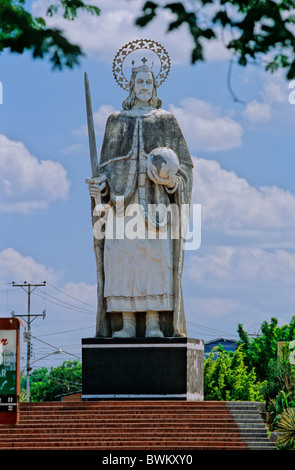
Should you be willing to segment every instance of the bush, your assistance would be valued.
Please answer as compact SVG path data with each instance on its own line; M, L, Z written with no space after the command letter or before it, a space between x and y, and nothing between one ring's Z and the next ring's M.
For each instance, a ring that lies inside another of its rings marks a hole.
M254 368L250 370L246 365L244 361L245 356L240 346L235 352L228 353L219 347L213 349L204 364L204 400L211 400L240 401L264 401L262 390L266 383L257 382Z
M45 368L37 369L33 371L30 377L30 396L32 402L55 401L61 400L61 396L69 393L73 393L81 390L82 378L82 364L77 361L66 361L61 365L55 368L51 367L49 371ZM21 389L25 384L21 381ZM25 378L21 379L25 381Z
M295 449L295 408L286 408L283 412L280 418L276 427L276 431L278 432L278 438L277 445L280 450L287 450Z

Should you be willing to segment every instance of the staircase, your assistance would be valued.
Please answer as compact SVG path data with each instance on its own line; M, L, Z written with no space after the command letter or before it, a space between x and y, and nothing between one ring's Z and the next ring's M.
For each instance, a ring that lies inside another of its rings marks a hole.
M248 449L259 450L271 450L275 449L274 443L269 440L268 434L264 423L256 403L254 402L227 402L227 407L235 421L239 430L240 435L242 439L247 445Z
M255 403L223 402L138 401L108 401L86 402L69 402L20 403L20 422L16 425L0 425L0 450L160 450L220 450L275 449L274 444L268 439L267 432Z

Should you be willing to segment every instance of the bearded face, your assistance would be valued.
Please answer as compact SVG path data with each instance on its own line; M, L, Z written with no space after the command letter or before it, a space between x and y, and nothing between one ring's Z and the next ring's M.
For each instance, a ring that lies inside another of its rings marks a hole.
M123 109L130 109L136 106L140 107L144 107L149 106L156 108L160 108L162 103L161 99L157 95L157 91L155 83L154 74L150 71L138 71L132 73L129 85L129 95L123 102Z

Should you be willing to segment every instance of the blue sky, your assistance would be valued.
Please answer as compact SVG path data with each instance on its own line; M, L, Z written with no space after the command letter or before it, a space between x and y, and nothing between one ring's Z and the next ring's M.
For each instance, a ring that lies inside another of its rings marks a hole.
M186 252L183 285L187 323L189 336L207 341L218 337L237 338L237 326L240 322L251 335L257 333L262 322L276 316L281 325L289 322L294 312L295 260L294 256L295 210L294 148L293 129L295 106L289 102L289 83L282 73L268 74L258 65L245 68L234 65L231 78L232 87L242 103L234 102L226 84L230 57L219 40L205 47L207 61L193 66L189 63L190 39L185 29L167 35L164 16L142 31L132 24L142 2L114 1L97 1L103 12L97 19L83 14L73 23L66 23L59 17L49 20L66 29L69 38L80 43L86 54L79 67L71 71L53 72L48 61L33 61L28 52L21 56L4 53L0 56L0 79L3 85L3 102L0 106L0 206L1 217L0 260L0 317L10 316L11 309L17 314L26 313L27 298L24 291L11 285L11 281L36 283L47 280L46 288L36 289L32 295L32 312L39 313L46 307L46 319L37 318L32 325L34 339L34 367L56 364L81 355L81 337L93 336L95 327L96 277L92 240L89 197L85 180L91 172L87 135L83 75L87 71L90 82L98 149L101 145L107 114L120 107L126 93L116 84L112 74L112 61L117 51L127 42L141 37L154 39L164 45L171 57L172 68L166 82L157 90L165 108L176 115L195 161L193 203L202 205L202 242L199 250ZM32 1L32 12L43 15L47 0ZM64 353L39 359L55 350L52 346L64 349Z

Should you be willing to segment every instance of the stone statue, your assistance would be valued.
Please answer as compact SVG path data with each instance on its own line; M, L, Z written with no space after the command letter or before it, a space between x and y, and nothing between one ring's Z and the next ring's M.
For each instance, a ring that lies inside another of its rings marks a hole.
M172 114L161 109L161 100L156 93L161 79L166 78L170 68L165 49L155 41L139 40L124 46L115 57L113 70L118 83L129 92L122 104L123 109L110 115L107 120L99 164L92 172L92 177L88 182L91 199L92 219L98 283L97 288L98 304L96 336L130 338L139 336L154 337L187 336L181 285L184 252L183 247L183 235L178 230L178 236L172 236L174 224L181 222L181 206L189 207L191 200L193 165L188 148L176 119ZM133 49L148 49L156 51L160 58L162 67L156 78L152 67L146 64L147 60L143 57L140 65L133 62L130 82L125 79L120 65ZM136 236L126 236L126 230L136 207L141 209L136 220L141 227ZM170 212L157 210L170 207L179 208L173 220ZM102 217L104 221L104 236L98 235L96 229L102 227ZM123 232L118 236L118 226L123 227Z

